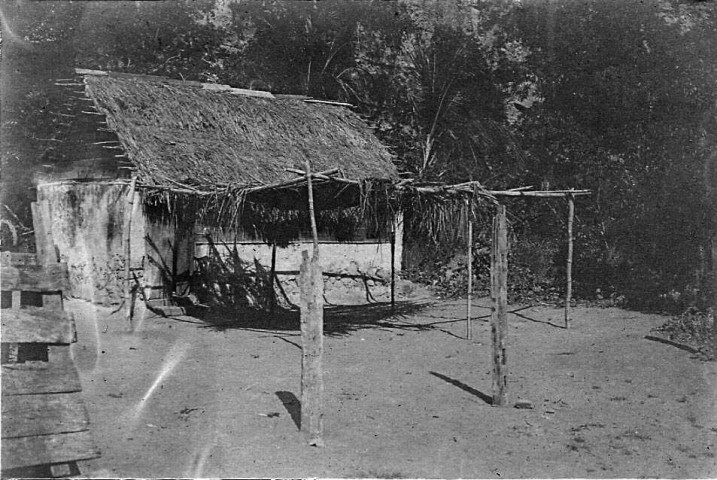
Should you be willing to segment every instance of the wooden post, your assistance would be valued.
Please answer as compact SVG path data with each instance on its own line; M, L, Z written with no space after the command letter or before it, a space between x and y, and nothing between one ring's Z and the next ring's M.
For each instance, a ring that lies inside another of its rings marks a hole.
M565 327L566 329L570 327L570 314L572 291L572 273L573 251L573 230L574 208L574 197L570 193L568 196L568 222L567 226L568 234L567 264L566 273L566 286L565 309Z
M130 274L131 258L131 228L133 213L137 178L135 175L130 182L125 209L124 236L124 277L125 275L124 287L125 315L128 322L128 326L131 330L134 311L134 296L132 286L132 279Z
M56 264L59 260L53 239L52 224L52 220L49 203L47 200L32 203L31 208L33 219L33 225L35 236L37 260L41 265ZM58 310L63 310L63 297L61 293L56 294L42 294L43 307Z
M272 243L272 253L270 275L269 288L267 294L270 295L270 313L274 313L277 302L276 296L274 288L274 284L276 276L276 261L277 245L275 239Z
M323 281L322 272L319 260L318 237L315 220L312 183L308 161L306 167L308 186L309 208L314 244L313 256L310 261L307 249L302 252L302 263L300 269L299 283L300 289L300 317L302 344L301 403L301 429L308 439L309 445L320 447L324 447L323 434L323 381L322 366L323 344Z
M390 234L391 250L391 308L393 312L395 305L395 247L396 235L393 227Z
M493 367L492 384L493 406L505 406L507 402L506 396L507 390L507 375L506 346L507 324L507 275L508 271L507 258L508 249L506 211L504 205L499 205L494 219L491 264L491 298L492 302L491 331L493 351L492 359Z
M468 274L466 319L466 338L471 341L472 337L472 290L473 273L472 258L473 228L470 207L467 211L468 230L467 251L467 272Z

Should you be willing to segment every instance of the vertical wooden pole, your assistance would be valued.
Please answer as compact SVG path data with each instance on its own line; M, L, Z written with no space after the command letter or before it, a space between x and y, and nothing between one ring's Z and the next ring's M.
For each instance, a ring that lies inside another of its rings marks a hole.
M270 275L269 288L267 294L270 295L270 313L274 313L277 301L274 286L276 275L276 260L277 246L276 241L272 241L272 253Z
M390 234L391 250L391 307L393 312L395 306L395 251L396 233L393 227Z
M565 327L566 329L570 327L570 314L572 291L572 273L573 251L573 230L574 208L574 198L572 194L568 194L568 225L567 223L568 236L567 265L566 272L566 286L565 309Z
M323 291L324 287L321 267L319 261L318 237L314 212L313 191L309 162L306 162L306 170L308 186L309 208L314 244L313 257L309 260L308 250L303 251L299 277L300 295L300 318L302 342L301 407L301 429L308 439L309 445L320 447L324 447L323 434L323 381L322 366L323 344Z
M312 234L314 251L314 255L318 255L318 235L316 222L315 215L314 203L313 190L312 180L310 168L310 164L307 160L305 163L306 167L307 184L309 209Z
M124 279L125 277L124 286L125 316L127 320L129 329L132 329L132 324L134 309L134 296L132 286L132 279L130 275L131 257L131 228L134 206L134 200L136 188L137 177L133 176L128 190L125 215L124 236Z
M493 406L505 406L507 402L507 373L506 346L507 324L507 275L508 271L507 258L508 249L506 211L504 205L499 205L494 219L491 264L491 298L492 302L491 331L493 351L492 359L493 367L492 384Z
M467 262L468 276L467 294L466 325L466 336L468 340L472 340L472 299L473 277L472 254L472 245L473 227L472 222L470 219L468 222L468 253L467 251L468 258Z
M33 225L35 236L37 258L39 263L44 265L57 263L59 260L53 239L52 224L52 220L49 203L47 200L36 202L32 202L31 208L33 219ZM59 294L46 294L42 295L43 307L56 310L63 310L63 298L62 293Z
M472 307L473 269L472 260L473 228L470 208L468 208L467 213L468 230L467 251L467 273L468 273L466 320L466 338L471 341L472 337Z

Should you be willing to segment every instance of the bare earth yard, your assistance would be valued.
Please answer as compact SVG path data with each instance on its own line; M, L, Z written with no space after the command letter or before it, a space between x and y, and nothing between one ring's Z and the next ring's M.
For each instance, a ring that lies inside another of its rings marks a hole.
M84 475L109 477L376 477L387 478L626 477L717 478L717 363L699 361L689 352L644 338L667 318L614 309L576 308L571 330L555 327L562 324L562 311L548 307L510 308L508 348L510 408L491 407L486 399L491 394L489 312L485 299L474 310L474 341L465 341L465 303L439 301L419 311L409 302L398 305L402 315L391 317L386 304L335 308L327 310L325 349L325 448L308 447L297 427L301 352L298 328L283 320L272 329L252 328L237 319L147 318L130 334L124 321L107 309L72 300L66 307L76 315L79 342L73 346L91 419L92 430L103 457L80 465ZM518 399L532 401L534 409L511 408Z

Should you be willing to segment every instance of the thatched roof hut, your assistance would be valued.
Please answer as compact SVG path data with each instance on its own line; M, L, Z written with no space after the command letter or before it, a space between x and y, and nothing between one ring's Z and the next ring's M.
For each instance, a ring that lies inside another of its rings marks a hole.
M190 274L208 228L213 237L231 243L243 242L249 258L263 258L265 247L254 245L262 240L285 248L287 255L294 251L289 243L305 238L309 229L306 169L310 168L320 233L336 252L325 259L338 265L351 252L368 261L391 265L386 236L375 232L391 227L393 219L388 193L399 178L391 153L377 139L366 122L344 104L201 83L148 76L78 70L76 76L55 82L64 108L50 113L56 116L57 133L43 162L47 167L38 182L38 200L49 202L59 251L76 271L75 293L88 298L116 299L129 282L140 284L147 298L154 298L157 289L172 291L184 274ZM363 221L372 218L373 227Z

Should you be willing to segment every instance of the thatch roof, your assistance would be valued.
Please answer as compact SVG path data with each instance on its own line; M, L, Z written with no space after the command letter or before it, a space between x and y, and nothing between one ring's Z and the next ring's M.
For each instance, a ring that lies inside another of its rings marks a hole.
M78 69L76 78L60 79L54 85L64 91L64 111L53 112L59 129L47 156L50 169L45 181L101 181L122 178L144 192L146 206L159 205L159 211L199 220L205 225L233 228L239 224L269 238L295 238L306 225L307 187L306 165L308 161L314 186L314 202L322 224L337 232L356 222L372 218L380 230L395 210L417 211L412 218L432 233L452 228L458 217L475 216L479 204L495 204L497 196L562 196L587 194L574 190L562 192L530 192L523 188L492 192L475 180L451 186L400 179L391 154L377 139L367 124L344 104L320 101L298 96L280 96L224 86L150 76L113 73Z
M364 121L348 108L323 103L309 103L297 97L277 98L270 94L156 77L95 72L84 75L85 92L95 103L98 111L106 115L107 126L116 133L123 150L134 167L140 184L175 188L179 184L202 188L231 185L254 186L278 183L297 177L286 168L304 169L305 162L309 161L313 172L339 167L345 177L356 180L375 179L393 180L398 176L391 154L378 140Z

